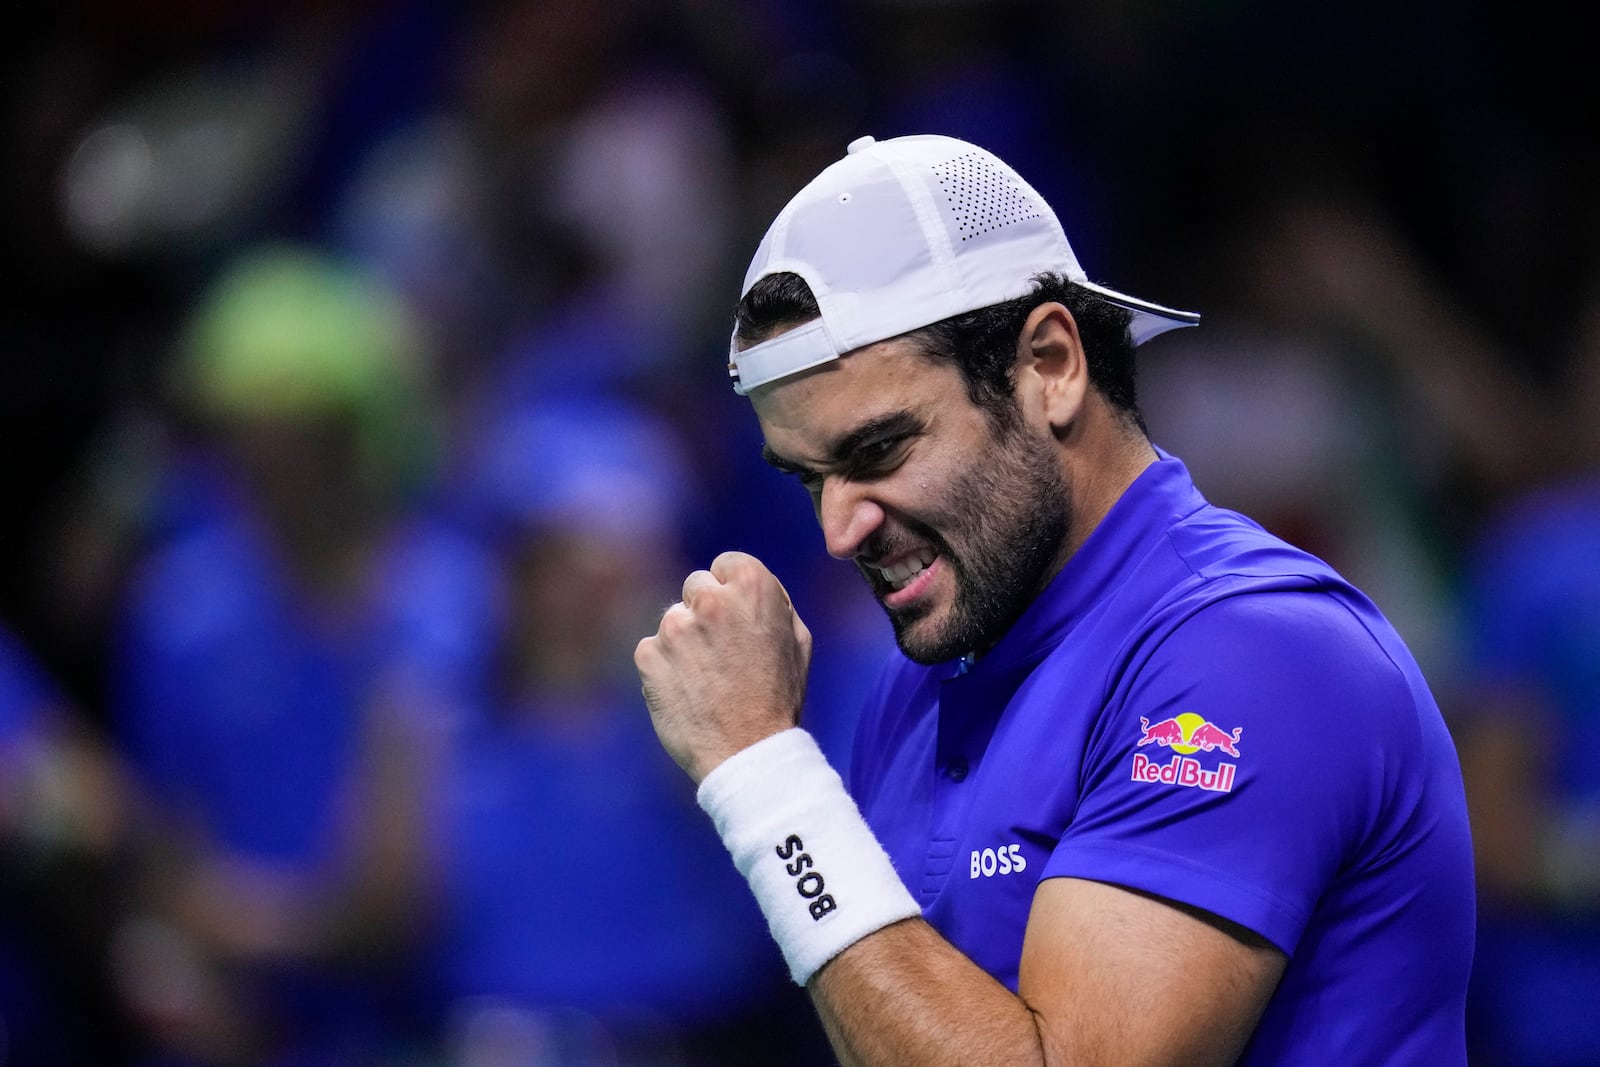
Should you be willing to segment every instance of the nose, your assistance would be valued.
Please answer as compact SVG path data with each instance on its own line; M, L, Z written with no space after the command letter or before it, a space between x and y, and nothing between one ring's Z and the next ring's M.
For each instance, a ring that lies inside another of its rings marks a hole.
M826 478L813 502L829 555L841 560L850 560L858 555L868 538L883 525L884 517L883 508L867 494L864 487L842 476L834 475Z

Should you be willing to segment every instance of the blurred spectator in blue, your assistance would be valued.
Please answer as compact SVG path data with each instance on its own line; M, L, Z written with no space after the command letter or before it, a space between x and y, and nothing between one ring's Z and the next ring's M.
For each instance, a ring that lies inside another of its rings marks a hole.
M152 869L137 915L119 937L116 961L123 993L174 1062L298 1064L360 1054L381 1043L381 983L339 955L346 948L322 902L348 865L350 796L359 762L363 716L401 635L428 623L424 599L452 587L438 571L452 557L406 512L427 482L433 450L425 357L403 305L382 286L314 249L267 245L242 254L202 296L178 342L172 371L176 411L193 422L194 436L166 476L164 538L139 562L128 584L113 651L112 710L118 739L167 822L169 855ZM435 628L403 642L414 651L441 646Z
M1475 1044L1485 1067L1572 1067L1600 1062L1600 767L1590 741L1600 733L1600 285L1583 313L1560 393L1544 406L1562 446L1536 481L1506 496L1470 541L1466 573L1466 675L1456 704L1480 871L1480 935L1471 1008ZM1525 433L1501 427L1524 446L1534 443Z
M105 966L112 921L120 906L123 866L134 824L131 786L112 750L88 726L19 636L0 624L0 1060L9 1065L84 1065L113 1062L132 1048L125 1019L115 1007Z
M493 624L484 675L458 689L455 702L389 703L386 781L420 802L421 823L388 825L395 834L370 852L410 879L389 921L428 930L415 989L444 1063L507 1063L572 1067L607 1064L711 1067L771 1060L774 1029L788 1029L800 1064L822 1047L805 999L786 981L765 942L765 929L679 774L660 750L641 700L632 649L678 591L683 526L699 501L685 450L672 426L641 405L590 393L544 398L481 428L469 443L460 485L463 517L493 562Z
M1588 740L1600 734L1600 480L1593 478L1545 487L1513 502L1486 527L1473 555L1469 579L1472 673L1479 687L1462 709L1465 766L1473 775L1482 914L1472 1015L1484 1064L1575 1067L1600 1061L1600 889L1600 774Z

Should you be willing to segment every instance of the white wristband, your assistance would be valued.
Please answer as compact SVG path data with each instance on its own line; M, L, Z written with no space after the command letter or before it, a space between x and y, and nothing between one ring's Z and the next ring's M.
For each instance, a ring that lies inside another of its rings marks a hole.
M809 732L794 727L756 743L723 762L704 779L698 790L699 805L711 816L740 873L748 880L796 984L803 985L830 959L865 936L892 923L921 914L919 908Z

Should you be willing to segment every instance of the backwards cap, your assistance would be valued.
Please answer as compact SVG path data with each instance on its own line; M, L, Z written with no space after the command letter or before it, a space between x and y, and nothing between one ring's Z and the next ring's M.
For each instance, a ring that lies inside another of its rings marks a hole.
M729 371L738 394L839 358L853 350L957 315L1026 295L1035 274L1052 271L1133 314L1129 333L1135 346L1169 330L1198 324L1199 315L1154 304L1089 281L1049 204L1019 175L991 152L952 137L905 136L880 142L867 135L850 143L845 157L826 168L791 200L767 231L746 274L741 296L764 276L789 271L803 278L816 298L821 318L740 351L731 345Z

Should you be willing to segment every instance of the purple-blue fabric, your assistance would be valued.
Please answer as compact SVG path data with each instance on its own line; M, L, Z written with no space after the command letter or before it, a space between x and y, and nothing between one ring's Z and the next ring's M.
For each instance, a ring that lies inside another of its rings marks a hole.
M1412 656L1375 606L1322 561L1283 542L1236 513L1208 505L1180 461L1164 453L1130 488L1058 576L988 655L926 668L897 658L882 677L855 744L852 790L928 920L954 944L1014 991L1030 900L1040 879L1065 876L1116 884L1203 909L1262 935L1290 958L1242 1064L1464 1064L1465 998L1473 944L1474 900L1469 833L1458 760L1446 727Z

